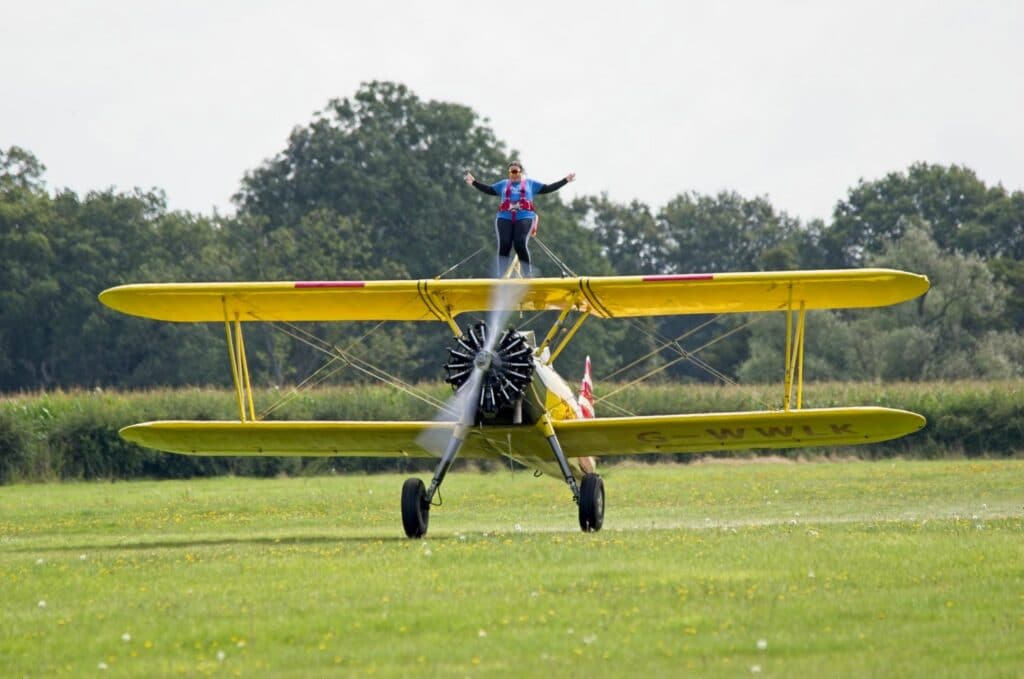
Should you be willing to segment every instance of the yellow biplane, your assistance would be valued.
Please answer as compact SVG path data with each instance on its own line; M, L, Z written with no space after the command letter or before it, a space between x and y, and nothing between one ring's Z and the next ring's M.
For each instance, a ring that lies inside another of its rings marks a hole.
M223 322L239 411L238 421L153 421L122 428L123 438L149 448L194 455L403 456L440 458L430 484L412 477L404 483L401 502L404 531L410 538L426 535L431 506L455 457L509 459L564 479L578 507L580 529L598 531L604 520L604 484L595 470L595 456L851 445L894 439L922 429L926 420L916 413L880 407L802 408L805 318L807 310L863 308L895 304L918 297L929 289L927 277L888 269L841 270L600 277L158 284L125 285L109 289L99 295L103 304L125 313L168 322ZM787 315L782 409L747 412L594 418L589 391L589 364L579 396L551 365L588 317L610 318L737 312L781 312ZM454 334L444 367L455 390L448 417L429 421L266 421L256 416L243 336L244 323L308 321L386 321L442 321ZM557 316L543 340L505 325L512 312L555 311ZM461 328L456 319L462 314L485 314L488 319Z

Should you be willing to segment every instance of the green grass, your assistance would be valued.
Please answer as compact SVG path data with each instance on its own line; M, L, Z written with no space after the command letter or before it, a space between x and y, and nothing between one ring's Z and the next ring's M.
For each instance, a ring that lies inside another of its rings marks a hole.
M398 499L402 478L393 475L269 480L235 479L0 487L0 666L3 676L75 676L105 674L111 676L679 676L1020 676L1024 662L1024 461L975 461L776 464L726 463L606 470L609 506L604 531L589 535L578 532L574 507L563 484L521 473L451 474L426 541L402 539Z

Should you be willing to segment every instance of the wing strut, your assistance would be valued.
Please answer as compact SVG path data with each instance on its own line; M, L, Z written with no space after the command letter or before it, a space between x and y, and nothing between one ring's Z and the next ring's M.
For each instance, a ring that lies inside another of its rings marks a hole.
M565 330L565 322L569 314L573 309L577 309L582 298L581 293L576 293L571 299L567 301L562 311L543 340L534 352L535 356L541 356L545 348L549 347L561 331ZM591 314L588 307L568 330L566 334L550 354L546 364L551 365L555 359L567 345L586 319Z
M222 298L224 306L224 320L229 357L239 410L240 419L243 423L247 420L246 407L247 403L249 421L256 421L251 383L246 356L242 328L240 318L236 311L234 320L235 332L234 340L232 337L231 322L227 308L226 299Z
M793 393L794 381L796 388L796 409L800 409L802 405L802 399L804 348L806 305L805 301L801 299L794 329L792 287L791 285L786 313L786 342L784 392L784 411L790 411L793 399Z
M459 422L456 427L443 455L436 469L431 483L424 500L425 505L429 506L453 463L458 452L465 440L471 423Z
M556 348L552 351L548 361L548 365L552 365L554 361L561 352L568 344L590 313L589 309L583 312L568 331Z

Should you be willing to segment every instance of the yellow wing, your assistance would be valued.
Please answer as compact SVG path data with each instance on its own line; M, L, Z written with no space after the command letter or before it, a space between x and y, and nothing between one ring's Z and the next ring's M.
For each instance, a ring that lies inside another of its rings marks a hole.
M111 308L129 314L160 320L187 322L236 320L249 321L395 321L448 320L462 313L489 311L501 296L491 294L495 285L520 287L522 295L511 295L520 311L560 310L572 305L605 318L689 314L774 311L802 304L808 309L872 307L894 304L922 295L930 286L925 276L887 269L840 270L528 279L474 279L391 281L333 281L236 283L135 284L111 288L100 294L100 300Z
M767 411L588 419L557 422L554 428L567 454L600 456L648 453L688 453L730 450L790 448L853 445L885 441L915 432L926 426L925 418L913 412L879 407L850 407L844 408L806 409L790 411Z
M887 440L915 432L926 424L923 416L902 410L873 407L855 407L801 410L608 418L559 421L553 425L567 457L664 453L686 453L742 449L853 445ZM430 457L416 441L424 431L432 429L448 436L453 424L433 422L277 421L246 422L228 421L155 421L122 428L121 436L143 446L178 453L208 455ZM538 427L522 426L483 426L470 430L459 457L476 458L497 458L504 455L529 462L553 459L547 442Z
M148 422L125 427L119 432L122 437L143 446L171 452L200 455L263 456L315 456L430 457L429 453L415 441L427 429L453 430L451 424L434 422L292 421L259 421L255 422L172 420ZM468 457L480 457L479 452L468 441L461 454Z
M454 425L446 422L360 421L154 421L126 427L119 432L123 438L149 448L192 455L403 457L424 458L434 456L418 442L426 431L436 432L435 441L443 441L451 436ZM460 458L483 459L499 459L504 455L554 476L560 473L543 434L533 426L478 428L470 430L459 453Z

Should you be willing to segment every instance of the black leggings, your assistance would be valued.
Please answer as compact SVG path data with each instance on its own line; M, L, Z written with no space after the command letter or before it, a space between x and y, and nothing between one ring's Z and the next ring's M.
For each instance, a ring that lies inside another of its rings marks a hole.
M497 218L495 224L498 243L498 257L509 257L513 245L520 262L526 265L530 264L530 256L528 248L528 241L533 224L533 218L518 219L514 222L504 218Z

